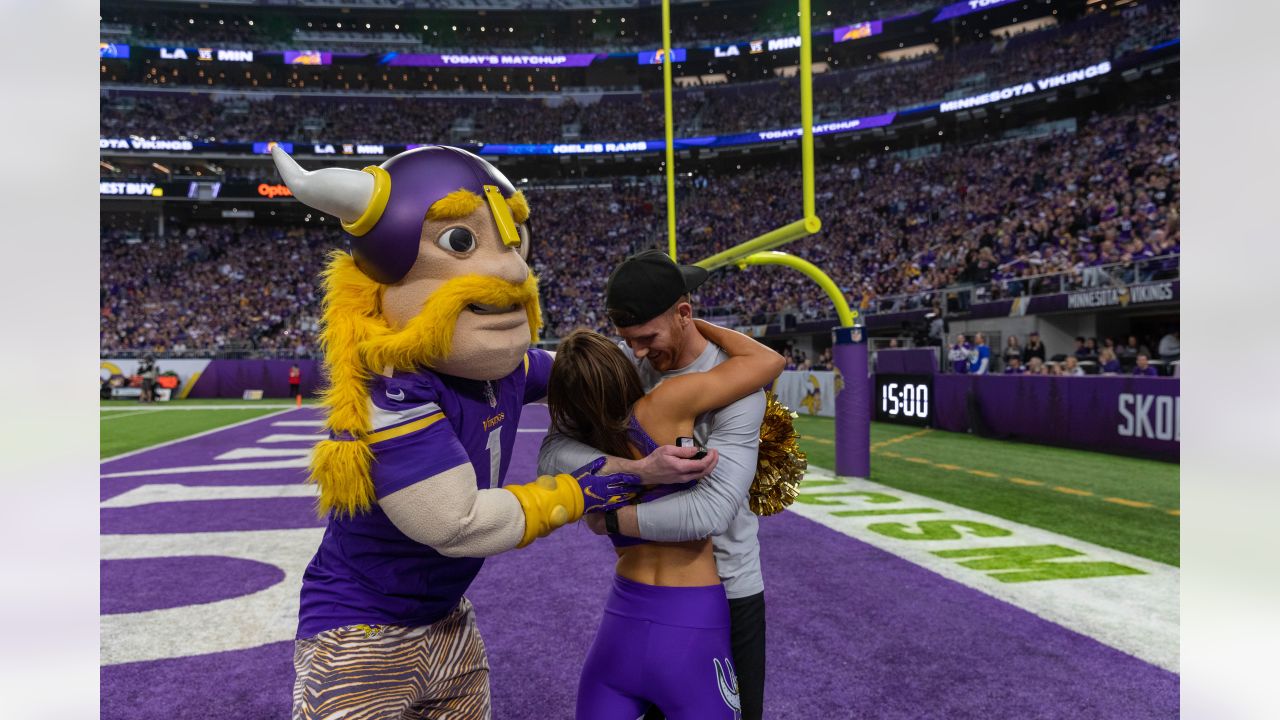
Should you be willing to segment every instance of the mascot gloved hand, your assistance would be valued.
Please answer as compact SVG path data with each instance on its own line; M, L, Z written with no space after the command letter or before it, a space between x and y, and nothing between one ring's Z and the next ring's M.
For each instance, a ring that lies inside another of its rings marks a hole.
M271 152L284 181L299 201L339 219L352 240L352 252L334 251L325 270L322 344L328 381L323 397L329 438L316 444L309 477L319 488L319 509L329 525L303 580L295 664L294 717L387 716L400 712L380 702L431 701L432 692L448 688L449 706L460 717L488 717L487 663L469 604L463 595L487 556L525 545L574 520L588 508L630 491L592 472L547 478L521 485L504 485L523 405L544 398L553 354L529 348L541 321L536 282L528 266L530 209L524 197L491 163L460 149L441 146L419 147L362 170L330 168L307 172L277 144Z

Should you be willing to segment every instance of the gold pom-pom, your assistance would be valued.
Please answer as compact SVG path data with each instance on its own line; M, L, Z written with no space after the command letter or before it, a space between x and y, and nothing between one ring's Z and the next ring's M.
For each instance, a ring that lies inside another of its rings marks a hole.
M766 516L780 512L794 502L800 485L807 470L807 456L799 447L799 435L793 424L795 413L780 403L775 394L769 392L767 396L767 404L760 432L757 469L749 494L750 509L757 515Z

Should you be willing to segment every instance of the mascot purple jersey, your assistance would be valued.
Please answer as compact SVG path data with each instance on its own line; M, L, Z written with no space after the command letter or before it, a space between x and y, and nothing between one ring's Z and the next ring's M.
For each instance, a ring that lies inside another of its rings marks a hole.
M374 456L371 472L377 497L384 497L426 478L469 462L479 490L500 487L512 455L522 405L545 396L552 356L542 350L529 350L521 367L497 382L468 380L438 374L428 370L374 377L369 386L374 418L369 444ZM376 505L367 513L351 517L331 515L321 545L304 575L297 637L308 637L333 628L357 624L427 625L436 622L456 606L483 563L483 558L450 558L407 537Z

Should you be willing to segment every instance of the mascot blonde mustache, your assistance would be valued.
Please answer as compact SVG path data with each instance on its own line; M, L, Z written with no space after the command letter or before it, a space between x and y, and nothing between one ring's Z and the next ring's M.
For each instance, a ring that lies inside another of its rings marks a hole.
M423 146L361 170L330 168L306 172L277 145L271 152L285 183L301 202L339 218L352 239L352 252L334 251L325 272L322 343L329 384L323 396L329 437L314 449L310 480L319 486L319 510L329 521L322 542L303 578L295 656L294 718L489 717L488 665L469 601L463 595L487 556L524 546L588 512L618 508L641 487L635 475L603 475L604 457L575 472L516 485L503 485L523 404L544 398L553 355L529 347L541 322L536 282L528 266L530 210L524 196L490 163L460 148Z

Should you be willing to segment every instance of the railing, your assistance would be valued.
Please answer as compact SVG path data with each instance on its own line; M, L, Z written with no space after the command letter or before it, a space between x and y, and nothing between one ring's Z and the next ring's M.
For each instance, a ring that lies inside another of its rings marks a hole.
M257 348L247 345L225 345L211 348L186 348L178 350L167 348L146 348L100 349L100 358L137 359L147 355L172 359L312 359L321 357L317 351L310 351L299 353L289 349L273 349Z
M916 293L885 296L873 299L859 310L864 314L891 313L930 309L942 305L952 317L965 314L973 305L1009 298L1037 296L1129 285L1178 278L1180 254L1170 254L1141 260L989 282L980 284L964 284ZM836 321L835 314L813 317L798 308L794 311L747 314L738 307L705 306L698 308L698 316L718 324L736 327L771 325L785 328L792 324L822 320ZM849 297L852 305L859 298ZM792 320L783 322L789 314Z
M1117 287L1180 277L1180 254L1170 254L1136 261L1095 266L1017 278L995 280L985 283L970 283L918 293L878 297L870 301L864 311L871 314L897 312L931 308L944 302L949 311L963 313L976 304L1011 298L1058 294L1083 290Z

